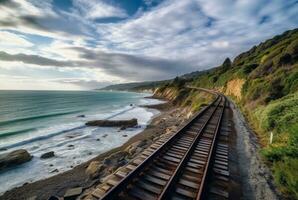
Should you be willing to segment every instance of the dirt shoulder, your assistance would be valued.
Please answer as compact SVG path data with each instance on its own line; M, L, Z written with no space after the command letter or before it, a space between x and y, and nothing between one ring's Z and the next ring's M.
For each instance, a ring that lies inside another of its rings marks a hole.
M235 131L237 135L236 140L236 147L238 162L238 167L241 180L243 199L248 200L256 199L273 200L280 199L279 193L277 191L274 185L272 175L270 171L262 159L259 153L260 147L258 140L255 134L249 126L245 119L239 110L231 100L230 103L233 114L233 118Z

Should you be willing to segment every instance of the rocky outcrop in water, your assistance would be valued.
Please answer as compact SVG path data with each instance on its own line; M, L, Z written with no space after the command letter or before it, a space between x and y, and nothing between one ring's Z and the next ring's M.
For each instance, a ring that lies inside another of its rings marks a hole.
M28 151L24 149L20 149L8 153L2 154L0 156L0 170L5 169L5 168L17 165L30 161L32 158L32 157L28 152Z
M54 151L50 151L50 152L45 153L41 155L41 159L47 159L55 156L55 155Z
M132 118L134 119L126 120L98 120L90 121L85 124L88 126L93 126L110 127L123 127L128 128L133 127L138 125L138 122L136 118Z

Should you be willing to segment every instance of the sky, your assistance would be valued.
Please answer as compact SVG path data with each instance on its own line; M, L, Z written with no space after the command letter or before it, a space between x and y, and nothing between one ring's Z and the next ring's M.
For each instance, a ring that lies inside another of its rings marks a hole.
M0 89L13 90L80 90L100 88L112 84L130 82L167 79L190 72L208 69L220 65L226 57L233 58L242 52L261 42L287 30L297 28L298 22L298 0L292 0L0 0Z

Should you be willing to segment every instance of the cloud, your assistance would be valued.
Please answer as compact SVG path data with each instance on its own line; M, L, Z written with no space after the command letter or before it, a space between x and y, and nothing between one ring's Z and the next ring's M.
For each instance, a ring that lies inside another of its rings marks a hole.
M74 5L79 11L82 15L88 19L95 19L112 17L116 17L123 18L128 16L125 10L121 9L121 8L114 5L111 5L101 0L74 0Z
M4 61L8 61L21 62L27 64L31 64L39 66L60 67L82 68L95 69L99 69L103 72L112 76L121 77L125 74L125 80L129 79L131 81L138 81L149 80L148 77L152 80L159 80L165 78L170 78L179 74L185 73L189 71L182 67L186 65L191 66L183 61L176 61L164 59L153 57L140 57L133 55L118 53L109 53L97 51L97 52L82 48L74 48L81 52L81 58L88 58L84 60L57 60L35 55L19 54L9 54L0 50L0 60Z
M216 48L225 48L229 47L229 42L227 41L215 41L211 43L212 46Z
M75 77L77 84L88 85L103 84L111 79L119 82L166 79L188 72L207 69L219 65L227 57L234 57L241 52L260 42L286 30L296 28L298 24L298 4L296 0L278 0L274 1L260 0L243 0L239 1L229 0L167 0L161 1L143 0L148 9L138 8L134 15L128 15L128 9L135 1L125 7L115 1L97 0L73 0L67 9L55 5L56 1L46 0L7 0L0 2L0 50L0 60L13 63L20 62L42 68L50 67L65 71L64 73L71 75L78 71L84 77L89 76L93 79L79 79ZM121 18L121 20L111 21L104 19ZM46 38L46 42L40 40Z
M101 52L96 54L97 59L94 61L94 65L101 68L107 73L111 75L122 77L126 77L126 80L135 81L156 80L172 78L178 74L180 74L188 72L190 67L193 67L192 70L196 69L190 63L179 60L171 60L154 57L148 57L132 55L127 54L111 53L105 53ZM189 68L184 68L187 64Z
M55 82L63 84L70 84L75 85L82 88L89 89L96 89L107 86L111 84L113 84L113 82L109 81L98 81L94 80L78 79L55 79L50 81Z
M17 31L28 34L33 34L41 36L48 37L55 39L65 39L66 37L69 39L88 38L90 35L90 29L92 28L88 22L84 19L74 12L68 12L61 10L55 10L51 0L35 0L31 1L25 0L7 0L0 3L0 28L2 27L6 29L6 30Z
M0 60L5 61L11 61L22 62L24 63L37 65L44 66L55 66L60 67L73 66L77 65L73 62L64 61L60 61L43 57L36 55L18 54L9 54L3 51L0 51Z
M263 40L290 28L295 28L297 25L297 12L296 18L292 16L295 9L298 8L297 4L285 10L283 1L277 1L274 3L268 3L268 1L247 1L249 0L237 1L227 0L195 1L185 0L187 1L169 0L149 12L145 13L137 18L125 21L117 24L99 25L97 30L101 36L103 44L113 46L114 50L161 57L168 59L189 59L192 63L195 59L199 67L212 67L222 62L223 56L227 56L234 57L238 53ZM260 24L260 20L265 16L270 19ZM210 51L215 59L210 59ZM227 53L223 54L224 48ZM203 66L198 64L203 62Z
M34 45L29 41L23 36L18 35L7 31L0 31L0 45L2 48L13 47L31 47Z

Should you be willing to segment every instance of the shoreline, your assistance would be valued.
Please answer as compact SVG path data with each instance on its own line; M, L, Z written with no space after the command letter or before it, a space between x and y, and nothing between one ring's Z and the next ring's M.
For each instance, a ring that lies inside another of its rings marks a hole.
M78 187L83 187L83 189L91 187L92 185L100 183L100 179L104 178L114 171L115 169L103 170L108 172L101 173L100 177L94 180L89 179L85 171L91 162L94 161L104 162L106 159L125 151L129 146L136 142L141 141L146 141L146 146L152 143L154 139L165 132L170 127L179 125L178 120L177 113L181 112L182 108L174 107L170 102L153 105L147 105L141 106L150 109L156 109L160 111L158 115L152 118L146 128L141 132L131 138L126 142L122 145L106 152L98 155L94 158L83 163L77 166L72 169L53 176L45 179L40 180L30 183L26 183L22 186L14 188L5 192L0 196L0 200L17 199L27 199L33 197L36 199L46 199L52 195L63 196L67 189Z
M14 136L5 140L1 140L0 146L7 146L13 144L18 144L23 141L33 141L19 145L1 152L1 162L10 158L9 153L17 150L24 149L33 157L30 161L22 164L4 168L0 173L0 180L2 180L0 191L0 196L13 188L44 179L72 169L76 166L112 149L122 145L135 135L143 131L153 118L159 114L159 111L140 107L140 105L146 105L163 103L163 101L152 99L144 99L144 94L114 94L100 94L95 96L93 94L91 99L105 97L118 100L112 100L106 104L102 103L106 100L101 100L97 102L86 100L93 105L88 106L88 110L79 113L85 116L81 117L77 114L73 114L60 118L43 119L43 121L49 121L48 125L33 121L31 127L38 127L32 133L24 134L19 134L14 141ZM98 127L86 126L85 123L91 120L105 119L110 118L114 120L137 118L138 122L138 126L122 130L120 126L112 128L106 127ZM42 159L41 155L54 151L54 155L49 159ZM30 123L20 124L18 128L22 129ZM72 105L64 105L62 109L71 109ZM8 127L8 131L15 128L14 126ZM48 109L46 113L52 113L52 109ZM78 103L83 102L79 99ZM54 132L55 136L51 136Z

